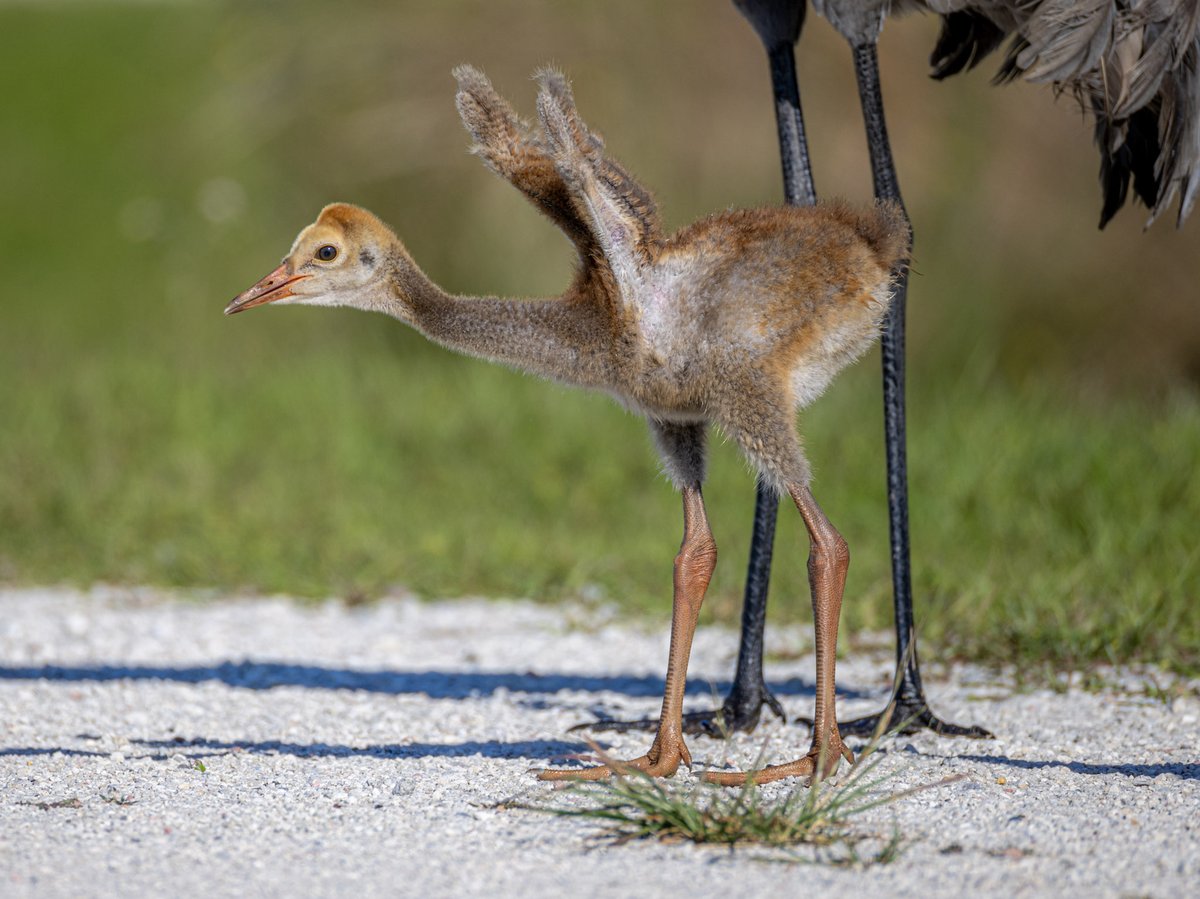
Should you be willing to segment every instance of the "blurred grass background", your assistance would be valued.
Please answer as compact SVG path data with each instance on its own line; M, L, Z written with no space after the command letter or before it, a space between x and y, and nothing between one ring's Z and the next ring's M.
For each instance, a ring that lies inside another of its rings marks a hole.
M482 67L525 114L533 114L533 69L557 63L573 77L581 109L619 158L654 188L671 226L718 208L776 203L781 192L767 64L755 37L726 0L658 3L442 2L418 3L0 3L0 71L8 88L0 113L0 243L5 249L0 365L0 581L19 583L106 581L366 597L401 587L431 596L463 594L605 598L665 620L681 515L640 422L607 401L443 352L396 323L355 312L289 308L224 319L224 302L275 266L295 234L330 200L359 202L393 223L423 267L452 292L551 295L565 286L573 262L566 240L465 152L449 70L463 60ZM1097 160L1085 117L1043 87L989 87L992 64L941 85L925 77L937 23L918 17L889 24L880 48L891 134L917 237L910 301L910 467L918 622L927 640L974 658L1064 666L1095 660L1147 660L1193 671L1200 666L1200 478L1200 224L1142 232L1145 210L1129 209L1098 233ZM817 472L816 493L853 548L844 627L889 629L891 620L877 355L852 369L800 422ZM848 49L812 14L797 56L819 192L868 200L871 185ZM704 616L736 623L753 501L752 481L733 447L717 444L706 494L722 558ZM785 508L778 537L771 615L807 619L806 550L796 515Z

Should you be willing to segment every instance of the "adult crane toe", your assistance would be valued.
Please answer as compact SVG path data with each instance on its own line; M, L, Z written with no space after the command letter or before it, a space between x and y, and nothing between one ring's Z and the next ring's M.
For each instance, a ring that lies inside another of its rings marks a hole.
M752 733L760 722L764 708L768 709L782 721L786 722L787 718L782 705L763 683L757 691L731 693L720 707L687 712L683 716L683 733L690 736L703 736L722 738L734 733ZM658 728L658 718L643 718L631 720L601 719L576 725L569 731L622 732L651 732Z
M879 730L881 722L885 722L883 730L901 734L914 734L927 729L939 736L981 739L994 739L994 734L979 725L960 725L943 720L932 712L922 699L912 700L898 700L894 705L878 713L839 723L840 730L845 736L870 737ZM811 724L812 720L807 718L796 718L797 723Z

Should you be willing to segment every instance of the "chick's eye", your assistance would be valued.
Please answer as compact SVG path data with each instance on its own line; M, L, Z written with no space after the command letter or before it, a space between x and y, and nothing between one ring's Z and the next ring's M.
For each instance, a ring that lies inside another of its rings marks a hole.
M328 262L336 258L338 254L337 248L332 245L323 245L316 251L316 256L319 260Z

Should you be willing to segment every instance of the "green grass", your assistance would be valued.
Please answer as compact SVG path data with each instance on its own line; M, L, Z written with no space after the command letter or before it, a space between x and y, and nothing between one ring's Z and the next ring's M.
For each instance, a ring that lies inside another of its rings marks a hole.
M873 757L882 736L876 733L847 774L836 783L824 779L797 785L768 799L752 779L736 790L699 781L685 787L634 769L619 771L610 780L574 784L566 788L576 801L569 804L523 806L529 809L593 822L601 827L595 837L616 844L645 839L736 847L813 848L817 852L810 860L841 866L890 863L898 856L904 840L897 830L887 838L854 827L856 818L871 810L961 779L954 777L897 792L886 791L890 775L877 774L879 759ZM601 762L619 767L619 763L598 752ZM775 859L799 861L805 858L792 854ZM871 853L863 855L863 843L873 844Z
M854 861L889 862L895 858L901 841L896 834L870 859L862 859L855 847L866 836L851 829L852 818L874 808L896 801L901 797L877 793L885 778L871 776L873 765L857 770L836 787L824 782L811 787L798 787L773 800L765 799L753 782L734 790L699 783L687 789L637 771L614 776L611 780L571 788L583 797L579 805L552 807L544 810L560 816L586 819L600 825L599 837L618 844L643 839L734 846L794 847L802 844L826 851L823 860L844 864Z
M642 424L609 402L466 360L447 360L380 318L377 339L347 351L349 316L334 316L326 345L246 376L244 359L215 371L163 368L131 359L38 374L36 393L7 378L0 382L0 404L23 423L0 438L0 565L10 582L106 581L252 588L312 596L377 594L397 584L430 596L472 593L557 599L597 591L631 609L667 616L671 561L681 528L678 501L660 474ZM916 591L923 635L975 657L1069 665L1093 661L1155 660L1171 666L1194 667L1200 641L1194 609L1200 562L1193 526L1200 517L1200 489L1190 448L1200 445L1200 401L1180 394L1151 409L1135 401L1096 404L966 376L944 393L919 394L913 405L910 446ZM890 617L884 499L874 367L863 365L803 420L817 471L816 493L853 548L844 614L846 629L886 628ZM731 446L718 444L706 493L721 556L707 608L727 623L736 619L752 503L752 479ZM794 510L784 506L777 546L774 608L780 618L806 617L805 544Z
M601 596L665 622L681 516L641 423L607 401L441 352L394 322L350 312L286 308L223 319L224 302L274 266L295 232L329 199L364 201L397 225L424 266L453 290L529 294L560 290L571 264L565 241L469 158L452 106L449 67L467 58L482 65L529 111L528 71L552 57L572 68L581 100L618 152L657 187L672 224L717 207L774 200L779 181L763 64L752 36L678 77L664 77L659 61L721 42L738 22L731 7L710 20L613 5L610 20L559 5L513 4L517 31L538 35L536 59L496 45L497 20L440 5L408 14L381 8L331 20L325 5L296 3L288 20L237 5L0 7L0 69L22 84L0 111L4 315L0 331L0 580L10 583L116 582L369 597L401 585L425 595ZM1186 671L1200 668L1200 559L1199 396L1186 375L1199 339L1194 232L1137 234L1135 215L1102 236L1078 231L1095 204L1091 176L1058 186L1056 169L1028 167L1021 182L1064 195L1011 228L1013 193L990 188L987 133L968 147L961 128L940 144L904 92L928 87L897 66L894 132L910 180L919 256L910 305L910 450L915 579L921 635L947 653L1060 668L1098 661L1153 661ZM847 630L891 627L877 358L867 358L801 418L821 503L853 548L844 619ZM736 622L752 507L752 480L732 447L717 444L706 494L722 558L704 615ZM813 93L814 148L822 190L864 184L862 162L834 151L862 140L837 103L853 103L853 84ZM808 619L805 548L796 513L783 509L771 611L780 620ZM599 50L630 15L641 21L617 70ZM942 182L920 167L927 154L904 151L914 132L954 153L933 159ZM823 41L818 23L809 64L844 65L840 45ZM1067 115L1053 115L1012 129L1016 139L1057 133ZM946 110L976 109L987 88L944 92Z

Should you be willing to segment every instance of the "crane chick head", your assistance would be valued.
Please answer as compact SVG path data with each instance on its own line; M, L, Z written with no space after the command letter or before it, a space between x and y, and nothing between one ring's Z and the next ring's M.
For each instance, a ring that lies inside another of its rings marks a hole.
M372 298L386 277L384 273L386 254L399 243L392 230L370 212L348 204L337 203L325 207L316 221L301 231L281 265L250 288L233 299L224 310L227 315L268 303L370 307Z

